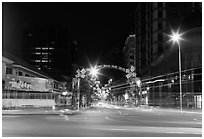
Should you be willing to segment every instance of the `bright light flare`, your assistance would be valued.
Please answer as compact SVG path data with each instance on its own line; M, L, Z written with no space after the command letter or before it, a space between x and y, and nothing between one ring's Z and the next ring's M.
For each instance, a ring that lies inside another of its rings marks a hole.
M100 70L95 68L97 67L91 67L90 71L89 69L91 75L93 76L91 77L97 77L98 73L99 74L98 70Z
M170 38L169 42L170 41L174 42L172 44L173 46L175 42L179 45L180 40L184 40L181 36L185 33L179 33L179 31L178 29L175 33L172 29L172 35L168 35Z

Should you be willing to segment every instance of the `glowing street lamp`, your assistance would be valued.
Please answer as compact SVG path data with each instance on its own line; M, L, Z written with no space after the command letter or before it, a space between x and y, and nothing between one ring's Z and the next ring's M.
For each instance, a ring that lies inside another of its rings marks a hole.
M182 90L181 75L181 49L180 42L178 41L183 40L185 39L181 38L181 36L185 33L179 33L179 31L178 29L175 33L172 29L172 35L167 35L172 39L168 40L174 42L172 44L173 46L176 42L178 44L179 50L179 70L180 84L180 108L182 112Z
M94 77L98 77L96 76L99 74L98 70L100 70L95 68L97 67L91 67L90 71L89 69L91 76L92 74L92 78Z

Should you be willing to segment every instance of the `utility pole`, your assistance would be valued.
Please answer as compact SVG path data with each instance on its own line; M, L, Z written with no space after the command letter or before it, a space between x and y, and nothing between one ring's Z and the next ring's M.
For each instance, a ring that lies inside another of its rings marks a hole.
M77 80L77 93L78 107L78 111L80 107L80 77L78 77Z

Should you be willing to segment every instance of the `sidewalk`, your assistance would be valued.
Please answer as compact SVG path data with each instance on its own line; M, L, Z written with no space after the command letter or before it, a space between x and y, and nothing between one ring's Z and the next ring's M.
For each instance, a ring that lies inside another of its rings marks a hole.
M60 114L68 115L72 115L79 114L85 109L75 110L63 109L65 110L2 110L2 115L62 115Z
M178 108L170 108L160 107L156 106L158 107L152 106L147 106L145 105L137 107L124 106L116 105L111 104L111 105L116 107L117 108L125 109L134 110L149 111L158 111L162 112L160 111L169 112L180 112L181 114L181 110ZM182 113L191 113L198 114L202 114L202 109L190 108L191 109L183 108L182 111Z
M192 108L191 109L183 108L182 111L178 108L157 108L159 109L155 109L157 110L170 112L174 112L187 113L201 114L202 114L202 109L198 109Z

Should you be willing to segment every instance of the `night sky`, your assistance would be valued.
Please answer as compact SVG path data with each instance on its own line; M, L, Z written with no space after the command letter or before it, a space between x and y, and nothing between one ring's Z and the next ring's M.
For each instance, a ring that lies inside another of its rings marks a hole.
M79 2L75 3L71 2L61 2L55 3L51 2L41 3L42 2L36 3L31 2L27 3L18 2L16 3L3 3L3 49L8 51L22 58L22 43L21 32L23 26L30 23L37 24L47 25L52 24L59 24L63 23L68 25L71 32L72 38L77 41L78 45L78 50L81 56L79 61L82 66L87 66L89 62L93 64L97 63L102 64L113 64L121 66L124 64L121 60L121 51L125 44L125 41L129 34L134 33L134 28L135 18L134 16L137 3L125 2L104 3L98 2L93 3L89 2Z

